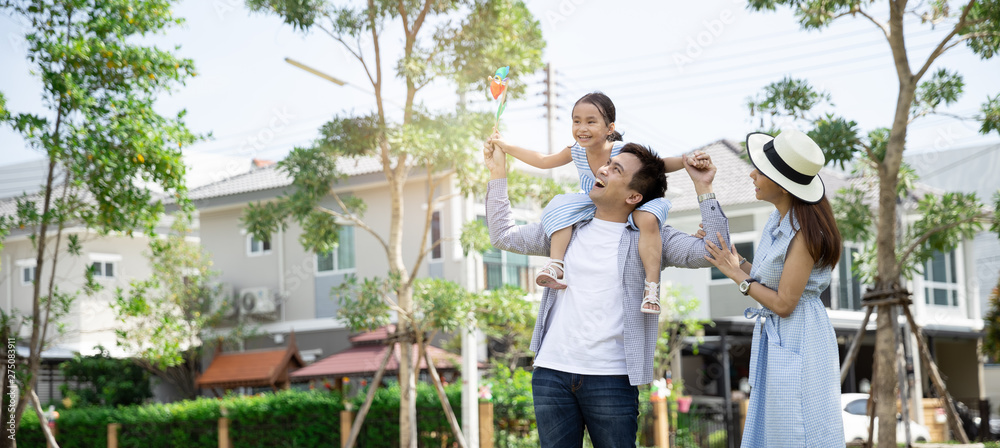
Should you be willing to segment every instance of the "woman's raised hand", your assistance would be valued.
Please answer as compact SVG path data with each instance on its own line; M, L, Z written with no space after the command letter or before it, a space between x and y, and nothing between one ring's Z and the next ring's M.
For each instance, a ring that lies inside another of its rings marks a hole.
M705 239L706 250L710 253L704 257L708 260L724 274L735 281L737 276L742 272L740 268L740 257L734 243L728 250L717 245L709 239ZM718 241L721 243L725 241L720 233L717 232Z

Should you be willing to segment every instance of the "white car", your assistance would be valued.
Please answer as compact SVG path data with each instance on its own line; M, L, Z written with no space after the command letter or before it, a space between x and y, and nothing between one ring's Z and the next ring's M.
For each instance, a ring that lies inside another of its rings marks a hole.
M868 440L868 428L869 418L867 414L867 403L869 398L869 394L851 393L842 395L842 414L845 436L845 443ZM930 441L929 431L926 427L911 420L910 425L911 442L926 442ZM896 427L896 436L897 442L905 443L905 428L900 418ZM873 437L877 440L878 430L878 417L875 417L875 429Z

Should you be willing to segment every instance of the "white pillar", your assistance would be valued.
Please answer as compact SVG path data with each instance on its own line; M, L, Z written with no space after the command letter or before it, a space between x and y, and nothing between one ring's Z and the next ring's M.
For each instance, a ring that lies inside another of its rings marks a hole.
M913 359L914 373L914 385L911 391L913 413L911 413L911 419L920 424L926 424L923 413L923 368L922 361L916 339L918 337L907 327L907 335L910 339L910 345Z
M472 448L479 447L479 415L478 396L479 382L477 341L474 316L470 313L468 319L469 327L461 330L462 344L461 348L462 364L462 411L463 431L468 447Z

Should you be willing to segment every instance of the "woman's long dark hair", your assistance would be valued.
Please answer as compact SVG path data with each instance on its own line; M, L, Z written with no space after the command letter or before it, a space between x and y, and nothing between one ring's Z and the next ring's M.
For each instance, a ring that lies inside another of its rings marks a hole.
M816 266L833 268L840 259L842 247L842 237L837 227L831 205L825 196L817 203L811 205L790 194L791 200L791 211L796 219L799 227L798 232L803 235L808 252L815 261Z
M614 104L608 96L599 91L586 94L582 97L574 104L574 108L581 103L586 103L594 105L601 114L607 125L614 123L616 118L616 112ZM608 141L623 141L623 135L616 130L606 137Z

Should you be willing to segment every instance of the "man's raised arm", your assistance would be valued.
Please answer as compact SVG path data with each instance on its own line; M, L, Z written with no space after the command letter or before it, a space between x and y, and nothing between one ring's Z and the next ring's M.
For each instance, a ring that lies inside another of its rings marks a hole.
M549 241L544 232L540 223L536 223L520 226L515 225L507 192L506 165L506 156L502 151L487 144L484 148L484 158L491 175L487 190L486 205L487 223L490 235L491 243L495 248L511 252L528 255L549 256Z
M702 200L699 205L701 210L702 221L707 238L711 237L713 241L723 247L729 247L729 233L728 220L723 212L719 203L714 197L712 185L716 171L714 164L703 170L699 170L689 165L685 157L685 167L693 181L696 193ZM708 254L704 239L689 235L670 226L664 226L661 232L663 246L661 263L663 267L669 266L693 268L711 267L713 265L704 257ZM717 232L721 233L725 241L719 243L716 239Z

